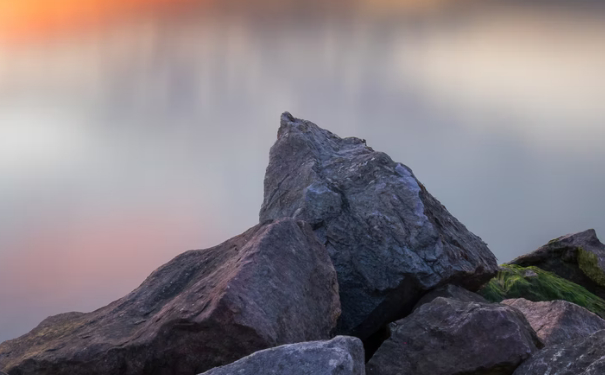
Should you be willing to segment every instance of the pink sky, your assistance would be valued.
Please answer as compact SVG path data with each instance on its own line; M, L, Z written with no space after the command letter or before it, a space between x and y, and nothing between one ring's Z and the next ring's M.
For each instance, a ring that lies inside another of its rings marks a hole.
M181 252L200 247L202 239L219 238L220 230L212 227L212 222L200 220L199 215L190 215L186 209L177 212L172 208L157 206L135 211L116 212L110 215L100 215L95 217L93 212L87 220L69 225L62 223L53 223L43 227L34 228L24 237L19 238L7 254L3 254L0 260L0 300L2 304L2 317L9 320L0 324L4 335L14 332L22 333L50 315L73 310L90 311L123 296L135 288L155 269ZM10 324L11 319L15 319L14 324Z

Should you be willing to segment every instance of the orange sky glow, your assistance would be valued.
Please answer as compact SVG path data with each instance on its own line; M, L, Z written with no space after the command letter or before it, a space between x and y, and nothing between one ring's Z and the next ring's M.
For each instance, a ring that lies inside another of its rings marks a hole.
M0 41L11 42L24 42L43 39L49 36L76 31L105 24L121 17L161 7L172 7L177 4L193 1L190 0L58 0L0 0Z

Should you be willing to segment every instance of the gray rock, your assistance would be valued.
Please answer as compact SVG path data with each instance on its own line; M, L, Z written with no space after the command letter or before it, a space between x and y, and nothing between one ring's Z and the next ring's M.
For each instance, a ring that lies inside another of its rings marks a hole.
M433 301L422 306L411 315L393 324L391 328L392 335L380 348L368 363L366 369L367 375L399 375L403 374L426 375L511 375L518 365L538 351L543 345L521 312L507 305L465 302L439 297Z
M486 299L479 295L475 293L469 291L461 287L456 286L451 284L446 285L438 288L428 293L420 299L420 300L415 306L413 310L415 311L423 305L432 301L439 297L454 299L460 301L466 302L470 302L489 303Z
M517 258L509 263L524 267L533 266L543 269L584 287L589 291L605 300L605 245L600 242L594 229L560 237L553 240L531 253Z
M502 303L519 309L525 316L532 327L536 332L538 336L547 346L565 343L574 340L588 337L597 332L605 329L605 320L584 308L572 303L565 301L534 302L522 299L511 299L503 301Z
M545 348L521 365L514 373L514 375L598 375L605 374L605 330L602 330L590 336L582 339L574 340L561 344Z
M366 338L383 326L406 315L425 292L439 285L453 283L474 291L494 276L498 268L496 259L481 239L470 232L457 220L418 181L408 167L394 161L387 155L367 147L364 140L356 138L341 138L307 121L293 118L288 112L282 118L277 141L271 150L265 181L265 194L260 216L261 221L286 217L301 219L311 223L316 233L328 250L338 274L343 313L339 325L339 333Z
M70 313L49 318L28 334L0 345L0 368L12 375L105 375L110 374L133 375L161 375L194 374L235 361L256 351L284 344L315 340L329 339L336 326L340 310L336 273L324 246L319 242L308 224L290 219L256 226L241 235L210 249L185 252L150 275L141 286L123 298L92 313Z
M362 343L358 338L339 336L329 341L320 341L286 345L257 352L234 363L207 371L203 375L342 375L365 375L364 351Z
M528 269L524 271L524 278L535 278L539 276L536 272L530 269Z

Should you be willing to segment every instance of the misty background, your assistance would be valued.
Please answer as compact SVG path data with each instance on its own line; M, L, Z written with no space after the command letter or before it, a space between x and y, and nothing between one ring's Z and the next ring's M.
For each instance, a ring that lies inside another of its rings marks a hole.
M556 236L592 228L605 240L605 147L605 9L599 2L430 0L236 1L184 0L167 7L124 13L97 27L74 25L16 35L27 27L0 28L0 342L24 334L49 315L71 311L91 311L121 297L138 286L151 271L185 250L211 247L256 225L262 200L264 172L283 110L344 136L356 136L413 169L417 177L460 221L486 242L502 263L533 250Z

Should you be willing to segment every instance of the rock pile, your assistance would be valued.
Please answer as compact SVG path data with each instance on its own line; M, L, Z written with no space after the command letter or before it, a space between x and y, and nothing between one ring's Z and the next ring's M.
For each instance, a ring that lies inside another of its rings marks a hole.
M583 308L599 313L605 302L597 296L604 289L605 249L593 231L557 239L539 250L500 269L487 245L456 219L423 186L408 167L367 146L363 139L338 137L312 123L284 113L265 177L265 194L258 225L214 248L185 252L150 275L139 287L128 295L92 313L69 313L51 317L23 337L0 344L0 369L11 375L196 375L261 374L286 375L398 375L409 374L460 375L600 374L605 366L605 321ZM571 302L532 302L511 297L536 301L567 300ZM592 353L582 357L582 350Z

